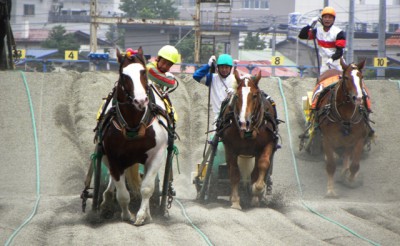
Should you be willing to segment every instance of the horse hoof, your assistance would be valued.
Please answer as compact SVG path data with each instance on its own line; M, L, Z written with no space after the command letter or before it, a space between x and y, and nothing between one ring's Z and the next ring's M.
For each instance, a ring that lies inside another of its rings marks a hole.
M241 204L233 204L232 203L231 208L239 210L242 210L241 206L239 205Z
M340 197L333 191L329 191L331 192L327 192L327 195L326 193L325 198L333 199L337 199Z
M105 219L109 219L113 218L114 215L114 211L110 209L102 209L100 213L100 216Z
M141 226L145 224L145 219L141 218L142 219L136 219L134 223L135 226Z

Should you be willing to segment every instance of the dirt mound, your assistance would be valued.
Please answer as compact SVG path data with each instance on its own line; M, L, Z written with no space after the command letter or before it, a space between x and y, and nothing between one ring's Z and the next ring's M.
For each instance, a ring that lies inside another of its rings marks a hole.
M400 133L395 125L400 116L395 107L400 100L400 92L396 84L385 80L365 81L372 95L373 109L372 119L378 137L370 152L365 154L361 163L362 186L356 189L349 189L337 183L337 191L341 197L337 200L324 199L326 188L326 177L323 160L298 151L298 135L303 132L304 124L301 107L301 97L314 87L315 79L291 78L287 79L263 78L260 85L276 101L279 118L286 122L280 125L282 148L276 153L274 163L274 193L268 208L258 208L239 211L230 209L227 201L203 205L195 201L196 194L190 175L202 158L207 126L207 87L197 83L188 75L180 75L180 87L170 95L179 117L177 129L180 139L176 144L179 150L178 158L174 161L175 185L177 195L169 214L169 219L156 218L153 223L139 227L120 222L118 218L107 221L99 220L97 214L82 214L80 195L90 156L94 148L93 140L96 114L103 97L107 96L117 79L116 72L60 73L40 73L0 72L1 89L0 145L2 168L0 203L0 242L6 242L14 231L29 217L37 200L36 193L40 193L37 210L32 220L18 232L12 243L16 245L82 245L86 244L197 245L211 244L220 245L282 245L307 244L366 245L374 242L384 245L395 245L400 239L400 190L399 147ZM33 111L35 121L30 120Z

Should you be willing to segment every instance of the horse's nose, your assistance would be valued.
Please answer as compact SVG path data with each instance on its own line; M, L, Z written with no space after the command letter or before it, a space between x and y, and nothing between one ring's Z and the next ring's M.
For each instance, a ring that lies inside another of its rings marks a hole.
M136 98L133 100L133 104L137 106L139 109L143 109L148 106L149 100L147 96L145 97L140 99Z
M249 129L250 123L247 119L244 123L244 121L239 121L239 125L241 130L247 131Z

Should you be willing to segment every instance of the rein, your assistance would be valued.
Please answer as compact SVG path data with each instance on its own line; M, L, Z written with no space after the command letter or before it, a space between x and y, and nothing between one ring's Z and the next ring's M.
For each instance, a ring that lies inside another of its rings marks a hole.
M341 124L345 129L345 133L349 133L351 126L360 123L362 119L366 120L365 108L363 104L357 105L357 103L353 103L351 99L350 94L346 90L345 85L345 77L344 75L346 71L344 71L341 80L331 89L331 93L329 101L329 104L327 104L322 108L318 114L318 117L323 117L321 122L326 118L333 123L337 122ZM338 109L338 108L348 104L353 104L354 108L350 118L347 120L343 119L343 118ZM341 90L346 100L339 102L337 100L339 90ZM352 64L348 67L355 70L355 68Z
M256 105L252 111L251 120L250 124L249 131L245 132L245 136L255 131L258 135L259 129L262 125L267 123L268 120L265 114L265 100L263 99L261 91L260 90L257 94L257 101ZM239 118L237 110L237 105L238 95L234 94L231 99L229 104L230 111L227 115L239 130L240 129L239 122Z

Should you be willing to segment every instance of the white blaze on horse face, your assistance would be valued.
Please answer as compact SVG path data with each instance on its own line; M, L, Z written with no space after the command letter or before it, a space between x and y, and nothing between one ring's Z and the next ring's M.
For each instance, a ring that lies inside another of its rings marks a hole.
M357 76L357 74L359 71L355 69L355 70L352 71L351 74L353 78L353 82L355 87L356 87L357 95L357 99L361 99L362 97L362 91L360 77Z
M123 68L123 74L124 74L128 76L132 79L134 90L134 98L136 102L137 102L143 107L147 106L146 103L148 103L147 94L141 82L141 75L140 71L144 70L144 66L138 63L133 63Z
M239 117L240 127L243 130L247 130L246 120L247 102L248 95L250 94L250 87L248 87L248 79L245 79L245 85L246 86L242 87L242 105L240 115Z

